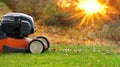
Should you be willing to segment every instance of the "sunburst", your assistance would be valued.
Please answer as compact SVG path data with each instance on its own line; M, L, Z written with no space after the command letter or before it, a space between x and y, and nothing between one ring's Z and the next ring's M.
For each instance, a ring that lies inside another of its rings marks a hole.
M70 8L71 4L73 4L77 7L74 9L79 11L80 9L80 12L78 12L74 15L71 17L75 17L80 18L82 17L82 19L77 27L80 28L83 26L93 25L97 24L97 21L102 21L103 19L112 21L112 20L106 13L108 8L111 8L109 7L104 3L99 2L101 1L95 0L77 0L73 2L72 0L60 0L59 5L64 8Z

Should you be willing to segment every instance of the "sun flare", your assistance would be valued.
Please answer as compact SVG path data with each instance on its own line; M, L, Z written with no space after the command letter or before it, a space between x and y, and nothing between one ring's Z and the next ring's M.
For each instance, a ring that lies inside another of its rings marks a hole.
M85 10L83 11L87 14L92 14L96 13L100 12L98 13L106 11L105 10L105 6L100 4L97 0L83 0L82 2L78 2L77 8L78 7L80 9Z
M58 2L58 6L59 6L65 10L70 9L69 11L71 12L71 7L73 11L73 9L76 11L75 14L70 17L71 18L76 18L81 20L77 22L79 22L79 23L77 27L79 28L83 27L81 26L87 27L92 25L93 26L97 24L99 24L99 22L102 23L104 22L104 20L112 21L112 20L107 14L108 9L110 9L110 8L107 4L106 2L102 2L101 0L59 0Z

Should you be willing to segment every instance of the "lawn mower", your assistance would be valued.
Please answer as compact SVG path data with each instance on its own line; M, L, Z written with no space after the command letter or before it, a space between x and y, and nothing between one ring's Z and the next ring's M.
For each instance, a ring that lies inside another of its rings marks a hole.
M42 53L48 50L48 49L50 45L50 44L47 38L43 36L39 36L33 39L28 38L28 35L32 34L36 31L33 18L30 16L26 14L22 13L9 13L5 14L2 18L0 25L0 51L1 53L6 52L23 52L38 53Z

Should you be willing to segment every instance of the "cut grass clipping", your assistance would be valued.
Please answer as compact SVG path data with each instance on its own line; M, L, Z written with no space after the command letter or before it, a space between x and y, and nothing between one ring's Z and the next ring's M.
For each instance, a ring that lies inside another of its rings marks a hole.
M46 52L42 54L38 54L24 53L1 53L0 56L0 66L5 67L22 67L20 66L25 67L120 67L120 52L118 47L112 46L77 46L73 45L69 46L61 45L51 45L51 48Z

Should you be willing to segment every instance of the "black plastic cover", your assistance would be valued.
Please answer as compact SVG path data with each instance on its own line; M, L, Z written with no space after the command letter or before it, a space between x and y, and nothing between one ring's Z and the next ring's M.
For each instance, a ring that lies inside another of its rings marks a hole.
M6 34L11 37L21 37L19 36L25 37L32 33L36 32L35 31L34 21L32 17L28 15L21 13L8 13L4 15L1 22L3 23L1 23L3 31L5 31Z
M6 38L7 36L5 32L1 29L1 23L0 26L0 39Z

